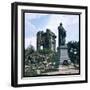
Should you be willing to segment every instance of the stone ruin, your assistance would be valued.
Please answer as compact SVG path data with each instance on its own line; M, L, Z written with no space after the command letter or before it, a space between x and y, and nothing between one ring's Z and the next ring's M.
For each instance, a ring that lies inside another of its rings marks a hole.
M37 52L39 50L48 49L54 51L56 50L56 42L55 38L56 40L56 35L48 29L46 29L46 32L42 31L37 32Z

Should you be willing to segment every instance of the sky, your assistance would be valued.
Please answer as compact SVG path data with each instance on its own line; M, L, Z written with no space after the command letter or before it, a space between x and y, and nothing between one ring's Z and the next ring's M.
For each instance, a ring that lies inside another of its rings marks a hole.
M34 13L25 13L25 50L29 45L33 45L36 51L36 35L38 31L42 31L46 32L47 27L49 29L57 36L56 41L56 47L58 47L58 27L62 21L63 26L66 31L67 36L66 37L66 43L70 41L79 41L79 15L75 15L61 14L50 14Z

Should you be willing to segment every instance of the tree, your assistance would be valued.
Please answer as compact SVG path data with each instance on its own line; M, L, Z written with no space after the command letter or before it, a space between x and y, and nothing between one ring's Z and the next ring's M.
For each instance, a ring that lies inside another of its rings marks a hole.
M68 44L68 50L69 56L71 60L74 64L79 64L80 62L79 58L80 56L79 55L80 51L79 40L78 42L76 41L72 41L68 42L67 46Z
M26 57L35 52L35 50L33 46L31 45L29 45L29 47L25 49L25 57Z

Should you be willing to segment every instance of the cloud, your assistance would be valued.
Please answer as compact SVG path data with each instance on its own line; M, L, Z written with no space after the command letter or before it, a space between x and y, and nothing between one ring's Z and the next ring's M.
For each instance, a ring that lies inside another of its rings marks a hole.
M25 18L25 38L33 37L33 32L36 32L37 28L35 26L35 24L34 26L30 20L29 21L30 17L31 16L26 15Z
M47 14L34 13L25 13L26 19L30 21L35 19L39 19L39 18L49 15Z
M35 49L36 51L36 37L32 37L28 38L25 38L25 50L28 46L29 48L29 45L32 45Z

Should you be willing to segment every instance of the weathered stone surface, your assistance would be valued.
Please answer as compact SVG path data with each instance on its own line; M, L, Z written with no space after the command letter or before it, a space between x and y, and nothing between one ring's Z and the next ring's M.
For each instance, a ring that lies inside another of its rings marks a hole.
M46 32L41 31L37 32L37 50L49 49L53 51L55 51L56 47L56 42L55 38L56 40L56 35L48 29L47 28Z
M68 55L68 50L67 45L62 45L64 46L60 46L59 51L59 56L60 64L70 64L71 63L70 59Z

